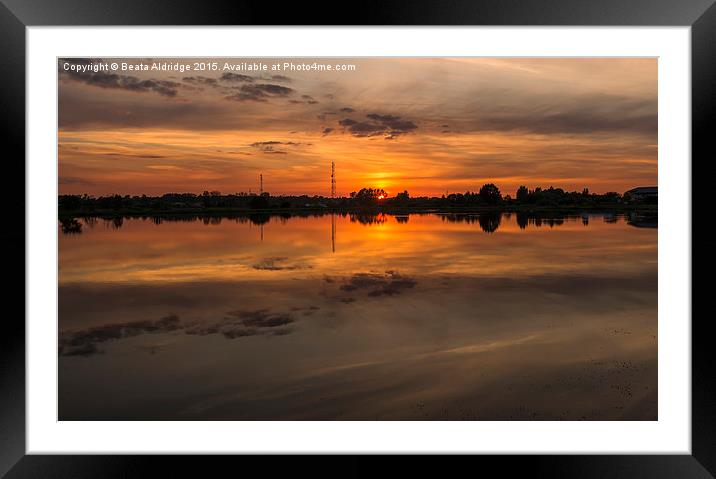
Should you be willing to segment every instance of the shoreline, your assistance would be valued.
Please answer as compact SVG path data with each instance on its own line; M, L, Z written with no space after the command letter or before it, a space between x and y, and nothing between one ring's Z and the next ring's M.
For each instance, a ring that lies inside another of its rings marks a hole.
M529 214L550 213L560 214L597 213L601 212L610 213L618 213L629 212L658 215L658 205L645 205L607 204L600 205L539 206L535 205L510 205L488 206L458 207L396 207L360 208L320 207L290 208L224 208L220 207L208 208L135 209L127 208L121 210L107 209L63 211L58 211L58 219L90 217L122 217L197 216L244 216L268 214L273 215L297 215L352 214L381 214L398 215L421 214L444 214L525 213Z

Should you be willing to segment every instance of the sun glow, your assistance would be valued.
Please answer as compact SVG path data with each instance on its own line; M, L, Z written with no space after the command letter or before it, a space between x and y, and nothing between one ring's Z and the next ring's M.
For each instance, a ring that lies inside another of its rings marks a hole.
M468 62L445 59L361 59L358 71L335 79L313 72L297 72L230 100L222 92L231 85L217 72L200 80L191 76L178 80L171 71L132 71L138 85L113 84L111 88L89 75L72 76L61 70L58 88L60 107L58 142L60 194L95 195L162 195L168 192L218 191L227 194L260 190L259 175L263 175L265 191L273 195L324 195L331 189L326 174L335 160L336 194L341 197L368 187L386 192L381 200L374 192L369 200L388 201L393 193L407 190L411 196L440 196L445 192L476 191L485 183L495 183L504 194L514 195L520 185L562 188L569 191L588 188L593 192L619 191L657 182L657 61L653 59L474 59ZM257 96L263 87L274 90L272 99ZM558 91L561 99L558 106L550 99ZM539 111L541 121L526 121ZM380 136L387 131L396 132L387 140ZM126 60L126 64L142 64L141 60ZM160 90L144 85L166 85ZM395 98L389 106L381 99ZM449 91L435 86L449 84Z

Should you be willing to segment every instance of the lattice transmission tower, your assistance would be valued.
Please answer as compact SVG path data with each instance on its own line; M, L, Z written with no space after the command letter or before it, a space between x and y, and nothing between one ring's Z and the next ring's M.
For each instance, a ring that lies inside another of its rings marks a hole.
M331 198L335 200L336 192L336 187L335 166L335 162L331 162Z

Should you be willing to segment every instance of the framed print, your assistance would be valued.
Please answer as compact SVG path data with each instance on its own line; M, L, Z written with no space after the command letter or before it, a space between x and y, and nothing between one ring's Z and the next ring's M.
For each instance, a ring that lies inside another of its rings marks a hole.
M20 160L8 161L8 178L23 178L24 229L9 226L4 237L10 252L24 243L24 281L8 284L8 300L25 296L24 315L12 315L3 342L2 472L10 477L124 475L187 463L164 455L193 454L199 469L206 454L360 454L338 467L355 476L375 467L366 454L464 454L462 460L503 463L509 453L526 472L571 477L711 477L716 471L712 372L701 319L692 316L692 158L713 153L708 137L714 110L716 8L709 1L647 5L604 2L599 10L570 2L456 2L442 8L424 3L362 9L347 23L316 6L278 11L253 2L199 7L183 3L124 10L113 4L74 2L5 2L2 8L4 126Z

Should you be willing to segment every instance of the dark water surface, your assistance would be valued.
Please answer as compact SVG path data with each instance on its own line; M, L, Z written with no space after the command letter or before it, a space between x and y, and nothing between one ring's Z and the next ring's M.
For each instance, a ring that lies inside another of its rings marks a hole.
M613 214L533 217L514 214L456 215L452 214L335 216L142 219L78 219L60 224L59 339L59 420L555 420L657 420L657 232L655 220Z

